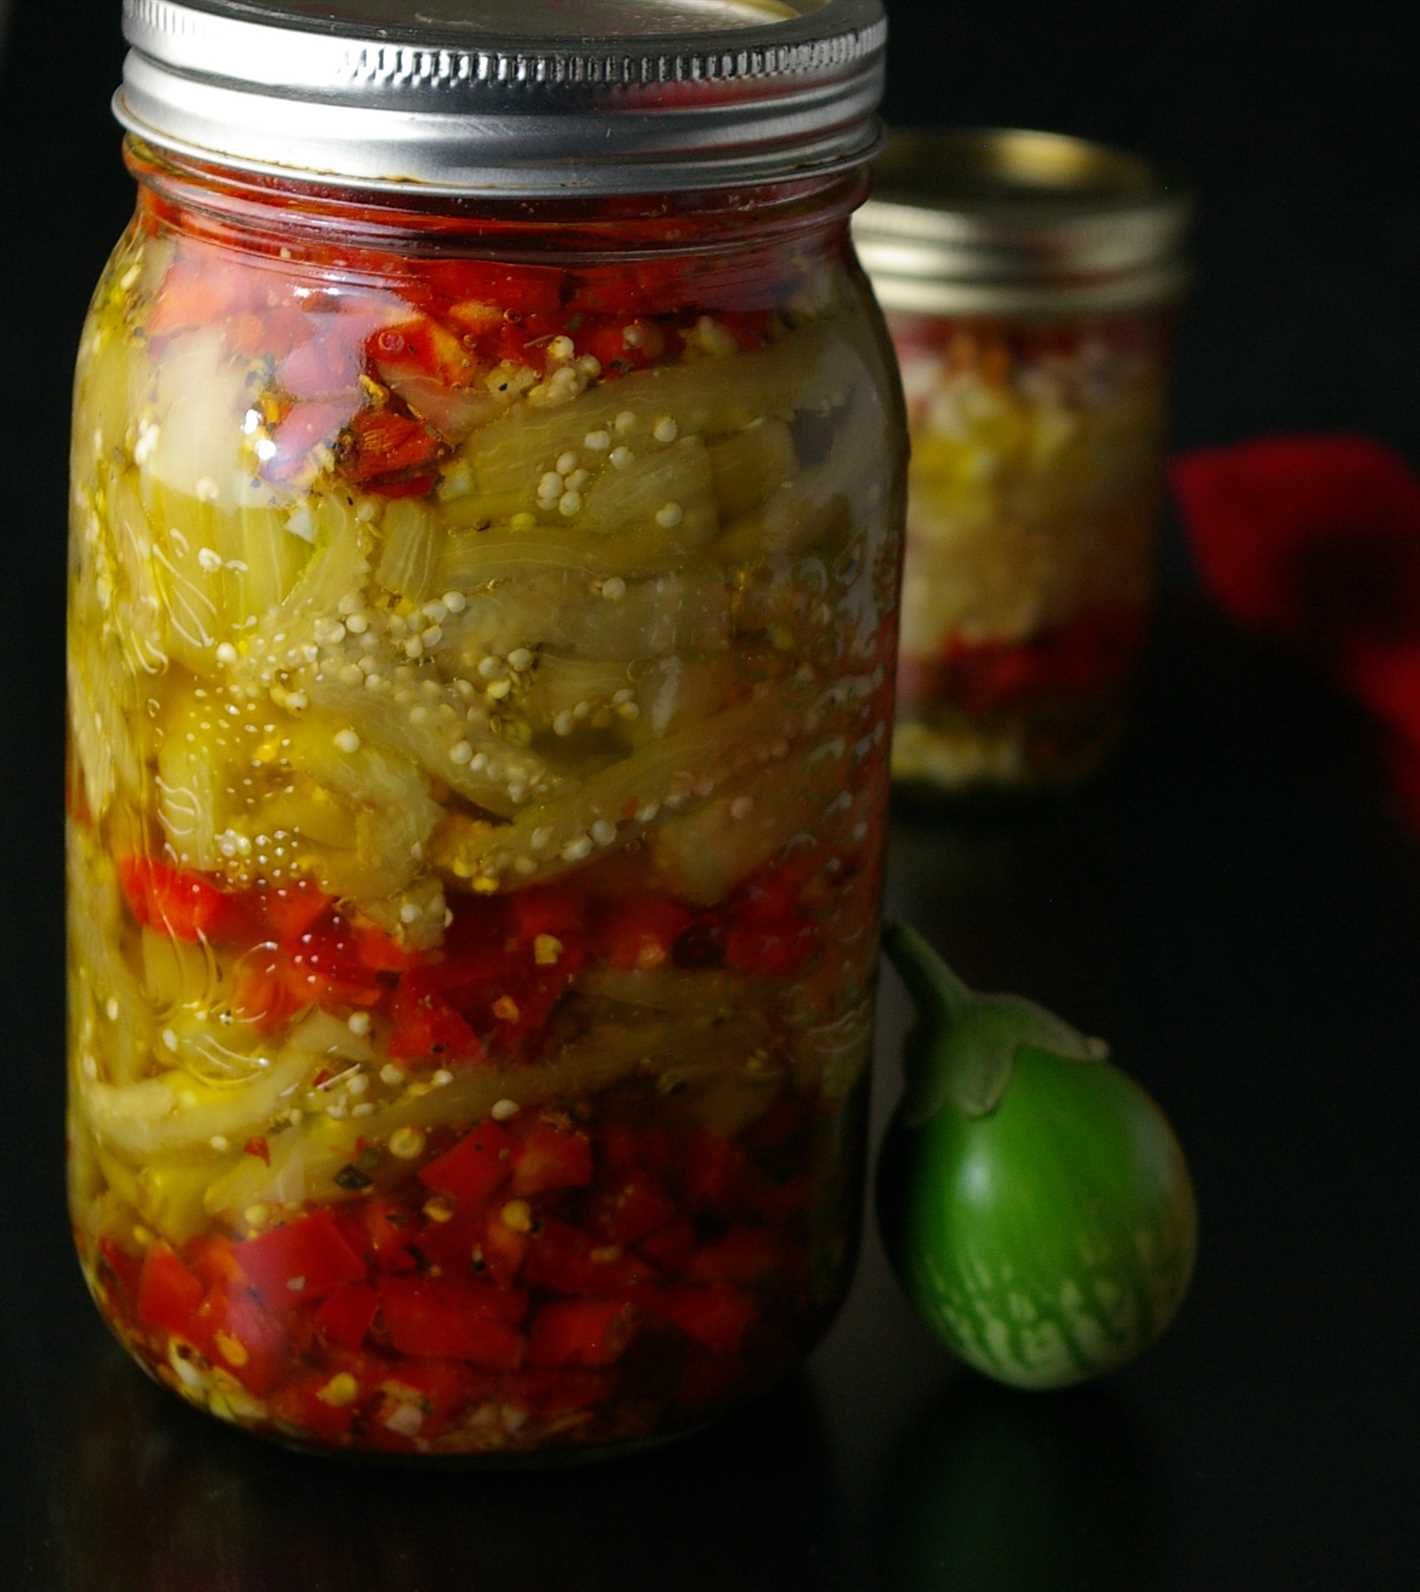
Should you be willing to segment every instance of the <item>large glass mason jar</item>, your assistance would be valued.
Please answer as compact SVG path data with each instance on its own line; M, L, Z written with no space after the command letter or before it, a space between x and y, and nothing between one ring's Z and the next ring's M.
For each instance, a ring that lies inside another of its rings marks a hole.
M96 292L80 351L73 436L70 652L71 1209L84 1271L104 1317L143 1367L189 1402L248 1429L312 1448L515 1459L616 1449L689 1429L786 1372L824 1330L848 1284L856 1241L893 689L904 439L892 356L847 234L874 142L884 26L875 0L580 5L574 42L554 0L406 7L129 0L122 118L139 207Z
M1146 629L1155 577L1157 523L1162 505L1174 318L1187 275L1182 250L1191 204L1177 183L1136 155L1062 135L1007 128L906 133L892 140L878 168L875 195L854 221L859 249L889 321L905 384L912 444L894 774L906 788L924 792L1015 792L1072 786L1097 771L1119 738Z

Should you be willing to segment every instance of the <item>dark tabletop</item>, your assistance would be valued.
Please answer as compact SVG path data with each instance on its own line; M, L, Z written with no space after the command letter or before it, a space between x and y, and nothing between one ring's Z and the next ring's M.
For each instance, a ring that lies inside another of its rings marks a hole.
M644 1458L592 1469L504 1477L356 1467L295 1456L222 1429L144 1382L99 1324L72 1261L62 1204L59 834L63 467L66 387L84 296L130 202L104 107L119 66L115 4L20 0L0 78L3 323L0 466L11 580L4 584L3 986L7 1019L0 1172L0 1562L6 1585L66 1592L309 1592L697 1588L1071 1589L1398 1588L1414 1584L1417 1314L1402 1302L1416 1256L1413 1087L1420 1019L1420 836L1404 827L1385 789L1375 728L1304 666L1234 632L1205 604L1171 525L1164 599L1129 740L1112 775L1075 799L992 814L902 811L893 822L890 907L922 926L974 984L1025 989L1113 1045L1172 1115L1195 1169L1203 1225L1192 1296L1163 1343L1110 1381L1060 1395L1011 1394L953 1367L896 1294L870 1222L849 1306L802 1378L713 1433ZM1084 5L1063 34L1030 32L1001 6L893 7L896 119L1015 120L1119 137L1190 162L1204 195L1200 282L1181 348L1178 435L1184 445L1280 429L1359 429L1420 457L1413 280L1420 222L1401 137L1414 114L1398 42L1347 25L1278 37L1264 7L1237 0L1166 21ZM906 1005L885 974L873 1143L893 1102Z

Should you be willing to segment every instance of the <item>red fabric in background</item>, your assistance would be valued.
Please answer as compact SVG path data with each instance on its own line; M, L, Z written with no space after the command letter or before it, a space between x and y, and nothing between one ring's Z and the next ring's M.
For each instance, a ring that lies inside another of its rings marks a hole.
M1214 599L1237 623L1272 635L1309 654L1355 694L1389 730L1396 788L1416 826L1420 828L1420 481L1401 455L1370 439L1346 435L1320 434L1261 439L1182 455L1171 468L1173 490L1199 573Z

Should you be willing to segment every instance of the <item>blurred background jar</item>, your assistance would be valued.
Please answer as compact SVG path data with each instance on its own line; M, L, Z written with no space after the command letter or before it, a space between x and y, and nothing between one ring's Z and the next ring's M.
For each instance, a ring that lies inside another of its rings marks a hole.
M1010 129L916 131L893 139L879 164L874 198L854 221L859 252L888 318L906 389L912 452L893 773L899 784L948 792L1066 788L1094 774L1118 739L1148 622L1162 497L1174 320L1188 278L1183 248L1191 210L1189 195L1136 155L1063 135Z

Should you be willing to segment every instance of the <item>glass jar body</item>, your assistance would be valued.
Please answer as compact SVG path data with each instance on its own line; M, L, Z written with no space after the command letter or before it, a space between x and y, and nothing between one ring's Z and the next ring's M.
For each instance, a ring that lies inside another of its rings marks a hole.
M954 792L1033 790L1074 785L1100 768L1122 730L1154 587L1157 525L1162 503L1173 314L1161 309L1103 316L935 317L897 313L888 317L907 392L912 445L894 776L909 787Z
M102 1313L140 1364L188 1401L253 1431L312 1448L513 1462L614 1450L690 1429L784 1374L821 1334L847 1287L856 1247L900 578L902 422L889 350L845 233L857 179L678 202L371 203L162 161L131 148L141 203L96 292L78 360L72 466L69 785L71 1209L83 1270Z

